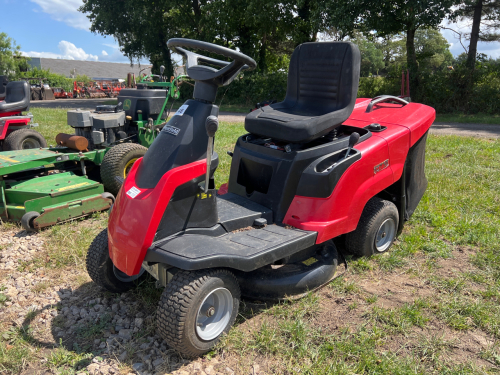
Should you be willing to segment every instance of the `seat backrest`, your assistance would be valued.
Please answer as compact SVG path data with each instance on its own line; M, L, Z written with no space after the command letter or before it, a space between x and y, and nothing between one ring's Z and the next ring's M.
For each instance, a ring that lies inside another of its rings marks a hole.
M4 99L6 95L6 86L8 82L7 76L1 75L0 76L0 100L4 100Z
M315 42L301 44L294 51L291 57L289 68L287 90L285 101L287 107L294 107L294 112L300 112L318 116L352 106L353 108L357 95L360 70L360 53L358 48L355 44L348 42Z
M6 94L5 101L8 103L12 103L23 102L27 99L29 104L30 94L30 87L27 81L16 81L14 82L9 82L6 87Z

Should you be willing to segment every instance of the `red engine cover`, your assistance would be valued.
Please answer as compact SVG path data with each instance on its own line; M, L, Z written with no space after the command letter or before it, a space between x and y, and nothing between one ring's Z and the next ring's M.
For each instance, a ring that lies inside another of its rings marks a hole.
M435 109L421 104L411 103L404 106L397 104L382 103L374 107L373 112L367 113L366 108L372 99L357 99L352 115L343 124L362 128L373 123L378 123L388 129L378 133L373 132L371 138L355 146L362 154L362 158L349 167L339 181L329 198L318 198L295 196L288 210L283 222L300 229L318 231L317 244L335 237L355 230L364 207L368 200L395 182L401 177L406 157L410 147L425 134L432 124L435 118Z

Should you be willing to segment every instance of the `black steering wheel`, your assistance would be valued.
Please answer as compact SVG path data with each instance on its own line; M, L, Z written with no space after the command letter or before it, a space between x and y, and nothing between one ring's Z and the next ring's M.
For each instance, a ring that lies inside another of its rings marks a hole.
M229 84L242 70L252 70L256 68L256 63L251 57L231 49L214 44L196 40L181 38L175 38L168 40L167 45L171 50L181 55L185 58L187 75L196 81L207 81L218 86L223 86ZM217 54L232 59L232 63L203 56L185 49L190 48L196 50L201 50ZM219 69L204 65L199 65L199 63L204 63L219 67Z

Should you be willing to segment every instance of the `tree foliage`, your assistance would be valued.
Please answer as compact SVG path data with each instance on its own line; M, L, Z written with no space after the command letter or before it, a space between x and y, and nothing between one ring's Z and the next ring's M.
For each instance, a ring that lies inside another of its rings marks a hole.
M330 23L335 25L346 33L351 33L356 29L368 32L375 32L377 36L383 37L403 32L406 37L406 58L407 66L411 73L412 85L416 93L419 81L417 53L415 46L415 33L420 28L437 27L441 22L451 11L451 8L458 0L420 0L416 1L402 0L381 0L377 1L365 0L329 0L324 3L325 14L329 16Z
M20 46L11 38L3 31L0 35L0 75L6 75L10 78L14 77L18 73L20 69L20 64L25 64L25 60L21 56L20 50Z
M153 65L153 70L157 71L160 65L165 65L167 74L172 74L171 54L166 45L168 39L176 37L192 38L238 49L254 58L258 64L257 72L265 73L287 67L289 55L298 44L317 40L318 35L325 28L320 0L246 0L156 0L152 1L132 0L85 0L80 9L91 20L91 32L113 36L118 42L123 53L130 58L131 62L144 58L149 59Z
M450 16L450 20L472 20L471 32L465 34L465 38L470 40L468 52L467 65L470 71L474 69L477 55L477 45L478 41L489 42L500 41L500 34L497 32L500 27L500 0L463 0Z

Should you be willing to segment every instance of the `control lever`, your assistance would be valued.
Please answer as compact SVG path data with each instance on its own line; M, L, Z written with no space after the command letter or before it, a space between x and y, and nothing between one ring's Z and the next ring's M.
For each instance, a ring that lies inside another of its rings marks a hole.
M345 155L344 159L346 159L349 155L351 151L355 144L357 144L360 138L360 137L359 133L355 132L353 132L350 136L349 138L348 149Z
M162 64L160 67L160 82L164 82L163 74L165 69L165 68Z
M217 116L211 115L207 117L205 126L208 137L207 158L207 167L205 179L205 183L204 192L206 193L208 192L210 173L211 162L213 149L214 139L215 134L218 129L219 124Z

